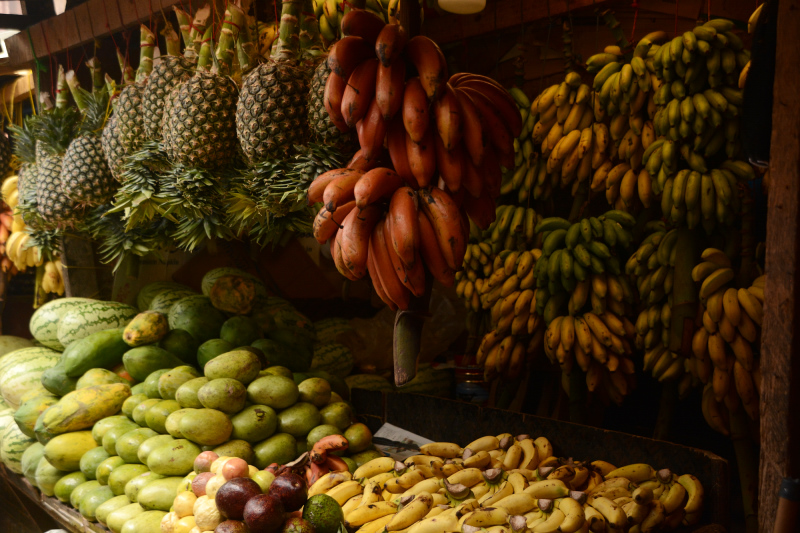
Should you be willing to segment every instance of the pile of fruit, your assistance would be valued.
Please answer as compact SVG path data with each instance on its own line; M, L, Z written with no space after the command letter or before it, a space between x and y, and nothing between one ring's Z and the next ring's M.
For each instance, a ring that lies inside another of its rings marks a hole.
M347 527L362 533L405 531L412 533L430 533L455 531L476 532L482 529L500 532L531 530L536 533L591 531L641 531L668 530L697 523L702 513L704 490L699 480L691 474L677 475L666 469L657 471L647 464L632 464L618 468L605 461L579 462L557 458L547 437L501 435L481 437L463 448L455 443L438 442L421 446L421 455L413 456L400 463L388 457L373 459L350 474L342 471L328 474L309 487L309 495L326 494L341 504Z
M267 296L263 284L245 272L230 268L210 270L201 282L207 297L175 283L160 282L146 286L137 297L142 312L126 304L79 298L56 299L36 310L30 326L39 347L21 339L1 337L6 353L0 359L0 458L11 471L22 474L45 494L70 504L89 520L99 520L118 533L126 522L147 511L159 511L159 520L172 506L175 492L205 449L224 457L237 457L259 469L290 463L333 434L348 444L346 457L328 457L314 471L319 476L333 468L351 470L380 454L372 448L372 435L365 425L354 422L348 387L341 378L320 369L309 369L315 360L319 368L331 363L335 345L316 343L315 326L283 300ZM317 324L327 339L336 339L335 324ZM109 512L124 505L126 511Z

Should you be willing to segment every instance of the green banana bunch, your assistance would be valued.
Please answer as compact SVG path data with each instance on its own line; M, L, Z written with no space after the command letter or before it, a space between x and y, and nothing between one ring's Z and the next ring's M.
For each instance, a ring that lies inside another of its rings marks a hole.
M341 34L340 25L346 7L344 0L313 0L314 13L319 22L320 33L327 45L337 40ZM377 0L366 0L365 9L377 15L386 23L388 18L387 6L386 8Z

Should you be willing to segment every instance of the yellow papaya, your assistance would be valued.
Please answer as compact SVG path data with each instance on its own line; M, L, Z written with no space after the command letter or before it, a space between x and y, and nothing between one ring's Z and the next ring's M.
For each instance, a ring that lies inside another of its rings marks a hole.
M135 347L160 341L169 332L169 326L167 316L155 311L149 310L140 313L133 318L123 331L123 341L131 347Z
M214 307L222 311L244 315L251 312L256 296L256 287L254 282L250 279L242 276L232 275L227 275L218 278L211 288L209 296Z
M92 436L91 431L77 431L75 432L65 433L54 437L45 445L44 452L44 456L50 464L60 470L71 472L79 470L81 457L87 452L97 446Z
M67 394L56 404L48 408L41 416L42 429L52 435L57 435L92 427L94 423L102 419L115 414L119 411L125 399L131 395L131 389L127 384L117 383L102 385L92 386L76 390Z

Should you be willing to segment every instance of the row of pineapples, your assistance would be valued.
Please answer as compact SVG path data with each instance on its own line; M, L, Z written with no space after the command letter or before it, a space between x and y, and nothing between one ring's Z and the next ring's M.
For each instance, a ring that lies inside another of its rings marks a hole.
M197 11L194 18L175 8L185 49L181 54L178 35L168 26L166 54L154 59L157 37L145 26L141 26L141 52L136 72L121 59L123 78L120 92L95 59L87 62L92 74L92 90L79 88L75 73L59 69L55 103L44 93L38 113L12 129L15 152L21 164L18 181L19 209L35 240L54 241L53 235L70 228L87 229L105 238L108 258L117 258L120 250L143 255L174 240L183 248L192 248L208 237L236 237L248 232L269 242L271 226L280 226L279 217L297 212L288 228L302 231L311 221L304 195L308 184L318 173L342 165L354 150L351 136L340 133L329 119L322 100L328 71L315 10L312 0L283 0L280 28L274 43L275 28L258 22L232 3L228 6L218 35L214 35L208 7Z

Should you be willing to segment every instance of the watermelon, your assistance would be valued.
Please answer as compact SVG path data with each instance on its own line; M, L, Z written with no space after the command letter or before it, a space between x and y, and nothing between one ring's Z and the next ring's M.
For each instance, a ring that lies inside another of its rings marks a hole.
M61 351L65 348L58 340L57 332L59 321L67 312L80 305L91 302L96 302L97 300L86 298L60 298L45 304L37 309L33 314L30 320L29 327L31 333L36 340L45 346L57 350Z
M25 338L8 335L0 335L0 358L16 350L28 347L33 347L34 345L32 341Z
M152 282L142 287L137 295L137 308L142 311L149 309L152 302L155 297L164 292L170 290L182 290L191 292L190 288L182 284L170 281L155 281L157 282Z
M39 462L44 455L44 445L40 443L35 442L24 451L21 461L21 465L22 473L31 484L35 485L35 472Z
M18 474L22 474L23 471L21 463L22 457L26 449L36 442L36 439L26 436L16 424L11 424L6 429L0 443L0 459L9 469Z
M427 365L421 365L415 378L405 385L396 389L397 392L406 393L424 394L433 396L448 397L452 396L453 379L453 375L451 371L447 370L436 370Z
M338 337L342 334L348 333L353 331L353 328L347 319L335 317L336 318L328 318L320 320L314 323L314 327L317 334L318 343L327 344L337 342Z
M209 296L214 283L221 277L231 275L243 277L250 279L255 283L256 296L266 297L268 296L266 287L262 281L256 276L234 267L220 267L208 271L204 276L201 282L201 290L203 295Z
M38 386L43 388L41 384L41 377L44 371L55 366L60 358L60 353L46 348L24 348L5 357L4 361L13 358L13 365L0 369L0 393L6 402L16 410L19 406L20 397L32 388Z
M358 388L362 389L385 392L393 392L393 385L387 380L381 376L370 374L355 374L345 378L345 381L350 389Z
M218 338L223 324L227 318L213 306L209 298L205 296L196 295L183 298L171 306L168 316L170 329L182 329L188 332L197 342L201 344L210 339Z
M0 409L0 437L3 433L11 424L15 424L14 415L15 414L14 409L9 407L4 409Z
M98 301L87 303L77 306L66 313L61 319L58 326L58 340L65 346L77 340L84 338L93 333L109 329L124 328L127 324L138 312L135 308L129 305L117 302Z
M160 293L153 298L148 309L149 310L155 311L166 315L174 304L178 301L189 296L196 295L198 294L190 289L177 288L167 290Z
M349 348L341 344L335 343L329 343L315 346L313 358L311 364L311 370L323 370L341 378L345 378L352 371L354 364L354 358L352 353Z

